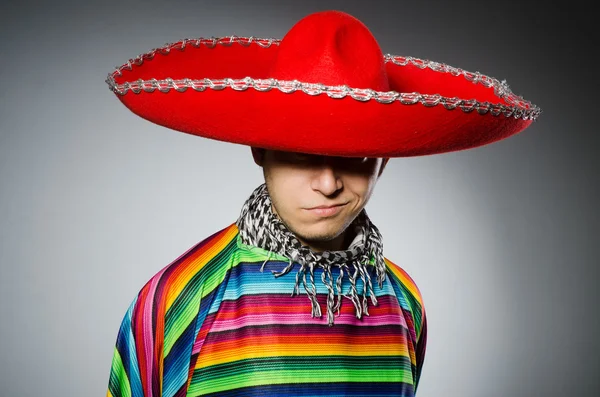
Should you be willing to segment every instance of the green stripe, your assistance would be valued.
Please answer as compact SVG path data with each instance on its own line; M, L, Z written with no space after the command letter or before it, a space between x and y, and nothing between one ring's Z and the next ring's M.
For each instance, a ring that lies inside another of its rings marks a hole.
M109 382L109 389L113 397L131 397L132 394L128 377L126 372L119 352L117 348L115 348L112 362L110 375Z
M403 382L409 384L413 383L411 371L395 369L341 369L319 368L310 367L305 369L301 368L286 370L277 370L261 372L256 371L252 373L243 374L217 379L207 379L203 381L193 382L190 386L187 394L196 395L221 392L233 388L238 388L264 385L310 383L363 382Z
M258 247L244 244L241 239L239 232L235 239L237 245L240 249L235 255L239 257L238 259L238 263L247 263L260 262L264 261L268 258L274 261L281 261L288 262L289 258L274 252L265 250L265 249Z

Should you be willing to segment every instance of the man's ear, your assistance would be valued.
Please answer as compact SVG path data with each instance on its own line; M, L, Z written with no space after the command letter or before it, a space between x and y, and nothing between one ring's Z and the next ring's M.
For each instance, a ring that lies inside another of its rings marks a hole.
M251 150L254 161L257 165L262 167L265 151L265 149L253 147L251 147Z
M390 158L383 158L383 159L380 170L379 169L378 178L383 172L383 171L387 164Z

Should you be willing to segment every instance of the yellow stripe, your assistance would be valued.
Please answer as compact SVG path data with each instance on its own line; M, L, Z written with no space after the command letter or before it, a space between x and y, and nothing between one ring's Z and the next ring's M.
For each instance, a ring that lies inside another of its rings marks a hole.
M169 309L185 287L194 276L217 254L228 244L229 244L237 233L237 228L234 224L226 230L219 240L212 242L212 246L197 256L193 256L187 259L188 263L184 262L180 264L184 269L176 278L169 281L169 288L166 299L166 310L170 310Z

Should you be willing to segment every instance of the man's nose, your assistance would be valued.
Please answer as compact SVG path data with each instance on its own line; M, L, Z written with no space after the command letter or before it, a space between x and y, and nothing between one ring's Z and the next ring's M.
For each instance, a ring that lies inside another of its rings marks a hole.
M317 169L315 169L315 174L310 185L312 189L320 192L326 196L331 196L343 188L343 182L336 168L328 161L323 161Z

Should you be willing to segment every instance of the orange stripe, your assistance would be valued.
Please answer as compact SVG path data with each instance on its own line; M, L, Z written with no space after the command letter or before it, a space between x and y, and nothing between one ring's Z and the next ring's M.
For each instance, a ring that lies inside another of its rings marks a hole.
M318 343L326 345L335 344L348 344L354 346L365 345L394 344L406 342L406 337L401 334L396 335L369 336L333 335L321 336ZM264 336L248 335L250 336L237 338L238 339L212 343L208 342L204 344L203 353L216 352L226 350L235 349L242 345L251 345L255 346L266 345L275 345L284 338L280 335L270 335ZM299 338L284 341L286 345L291 345L306 346L306 341Z
M230 243L237 233L237 226L232 224L216 236L198 251L187 257L184 261L177 265L176 269L171 273L167 282L168 288L168 292L166 298L166 310L168 310L179 295L192 278L217 254L228 244Z
M306 341L302 338L284 340L280 335L258 337L253 335L242 337L238 339L212 343L205 342L202 353L204 355L216 354L217 355L250 347L255 348L266 346L283 346L292 349L303 349L307 352L311 350L326 351L332 351L326 346L347 346L352 349L370 346L381 346L385 350L389 350L389 346L407 345L407 339L405 335L375 336L369 337L340 335L321 337L318 342L314 342L307 346ZM323 346L316 349L315 346Z
M392 272L395 275L399 278L402 283L407 287L410 292L416 299L423 308L423 301L421 293L413 279L409 275L406 271L399 266L392 262L386 258L385 261L388 267Z

